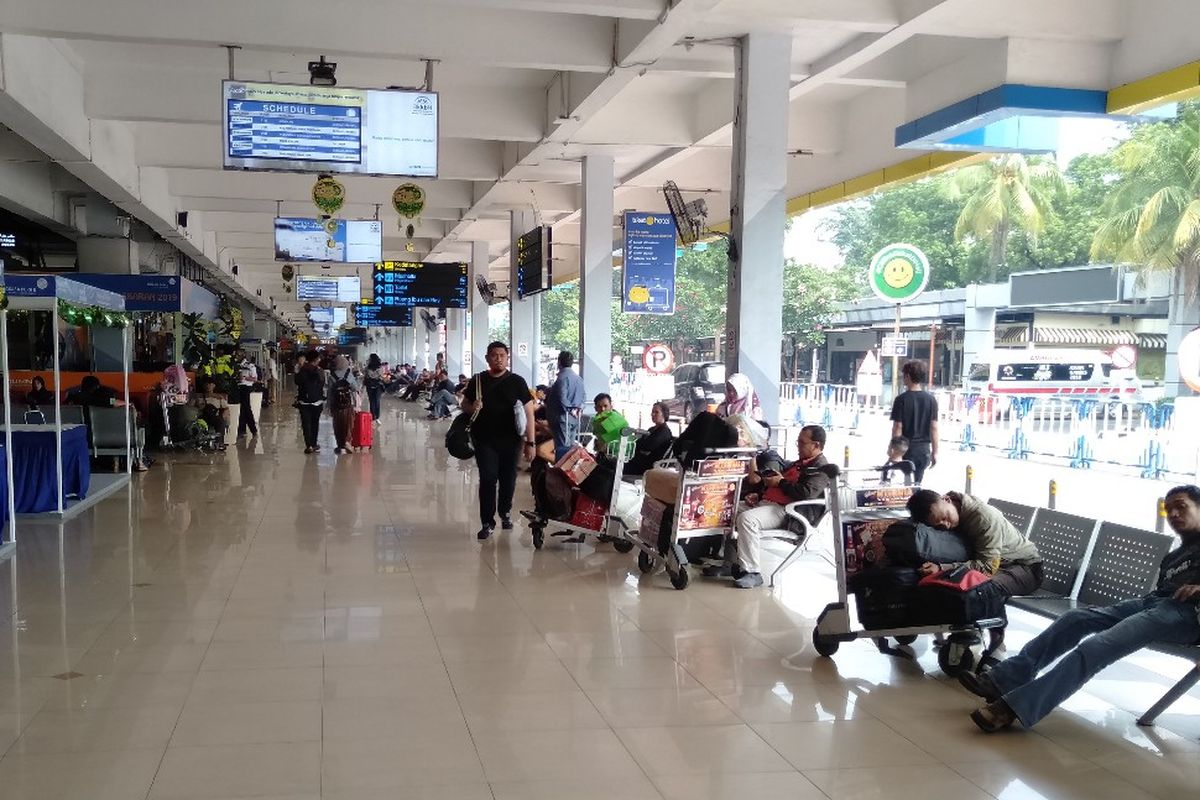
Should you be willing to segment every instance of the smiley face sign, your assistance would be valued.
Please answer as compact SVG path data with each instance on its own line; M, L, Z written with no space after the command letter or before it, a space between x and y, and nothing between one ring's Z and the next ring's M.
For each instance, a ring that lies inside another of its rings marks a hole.
M873 257L869 270L869 282L872 289L879 298L890 303L903 303L914 299L922 293L929 281L930 269L928 259L920 249L912 245L897 243L883 248Z

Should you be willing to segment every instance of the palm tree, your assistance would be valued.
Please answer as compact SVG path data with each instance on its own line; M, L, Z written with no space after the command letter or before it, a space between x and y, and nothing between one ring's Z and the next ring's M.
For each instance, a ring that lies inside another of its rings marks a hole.
M1065 190L1065 183L1056 163L1052 159L1040 157L1029 159L1020 154L1004 154L985 162L965 167L954 173L947 182L947 192L951 199L965 201L955 227L955 237L958 242L968 236L984 241L990 239L989 280L996 281L999 265L1006 263L1011 233L1021 230L1033 245L1043 229L1055 198Z
M1105 205L1106 218L1094 237L1091 253L1094 260L1112 259L1115 263L1129 265L1143 273L1166 270L1172 274L1166 371L1168 395L1186 392L1178 377L1177 352L1183 333L1200 324L1200 190L1200 106L1185 103L1176 119L1137 127L1130 138L1116 149L1114 161L1119 176Z

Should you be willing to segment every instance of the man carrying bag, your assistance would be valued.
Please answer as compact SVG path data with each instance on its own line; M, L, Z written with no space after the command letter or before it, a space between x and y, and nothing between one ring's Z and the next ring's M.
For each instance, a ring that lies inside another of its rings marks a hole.
M495 529L495 518L498 510L503 531L512 529L511 511L517 476L518 459L523 449L531 460L534 454L534 411L531 393L525 379L508 371L509 355L508 346L501 342L493 342L488 346L486 358L489 369L479 374L464 388L462 406L464 412L472 415L469 425L470 438L479 472L480 485L479 494L481 528L476 537L482 541L488 539ZM518 413L523 416L524 426L518 424ZM451 435L447 434L447 447L451 446Z

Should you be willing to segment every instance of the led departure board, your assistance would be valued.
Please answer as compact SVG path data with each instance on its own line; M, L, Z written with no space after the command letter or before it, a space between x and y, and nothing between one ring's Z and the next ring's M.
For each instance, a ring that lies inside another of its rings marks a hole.
M551 228L547 226L540 226L518 237L516 244L517 256L517 295L519 299L546 291L552 288L552 255Z
M386 261L375 265L373 273L374 305L386 307L391 306L466 309L468 304L468 265L464 263L428 263L393 261Z

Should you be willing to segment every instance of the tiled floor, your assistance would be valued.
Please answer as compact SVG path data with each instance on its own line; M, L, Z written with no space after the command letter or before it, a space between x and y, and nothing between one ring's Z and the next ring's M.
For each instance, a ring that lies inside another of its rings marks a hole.
M1154 729L1137 728L1133 720L1187 665L1145 654L1112 668L1034 731L984 737L967 719L975 699L938 675L928 643L918 643L915 661L879 655L868 641L844 646L833 660L818 658L809 645L810 625L833 591L829 568L816 557L801 561L777 591L738 592L697 579L685 593L638 573L633 554L552 541L538 553L522 528L482 545L474 540L472 471L445 456L437 427L418 418L417 407L389 400L374 453L303 457L291 409L267 416L261 440L219 456L169 455L131 487L62 527L24 525L16 557L0 566L0 791L3 800L214 800L224 798L485 800L807 798L1122 798L1195 796L1200 780L1200 699L1187 697ZM1017 644L1041 623L1017 615L1011 639Z

